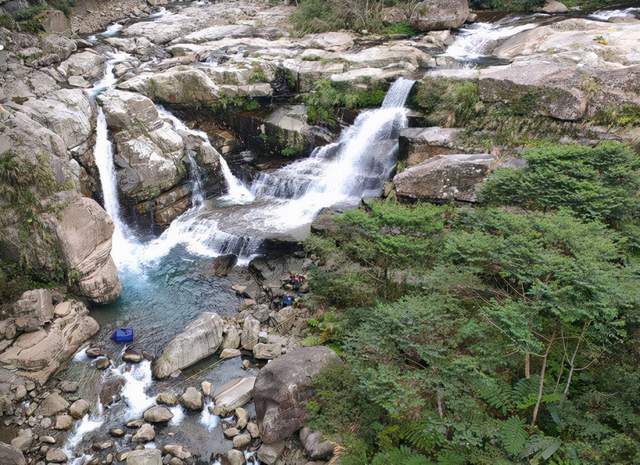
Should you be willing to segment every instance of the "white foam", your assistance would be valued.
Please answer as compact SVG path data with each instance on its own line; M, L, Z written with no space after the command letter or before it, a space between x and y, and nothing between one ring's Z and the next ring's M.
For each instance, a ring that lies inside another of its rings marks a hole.
M200 417L200 424L206 427L207 430L211 432L217 427L220 421L220 417L211 413L209 408L213 409L214 405L213 401L209 400L205 404Z
M635 16L635 14L640 12L640 7L631 7L626 9L604 10L599 10L589 15L589 17L595 19L604 21L608 21L614 18L621 18Z
M76 352L72 359L75 362L85 362L89 361L89 358L86 353L87 347L85 347Z
M134 366L124 363L117 367L111 370L113 374L124 378L125 383L121 391L121 395L128 407L124 415L125 420L140 418L147 409L155 404L155 397L147 394L147 391L153 382L152 378L151 361L145 360Z
M169 423L170 426L178 426L181 424L185 417L185 412L183 407L179 405L175 405L177 406L174 406L169 409L173 415L173 416Z
M85 436L91 432L96 430L101 427L105 420L103 408L102 404L98 401L95 414L87 413L75 426L71 434L67 439L62 449L69 458L75 457L75 449ZM82 463L82 460L92 458L89 456L81 455L71 462L74 464L78 464Z
M529 23L517 25L505 24L499 22L493 23L479 22L471 25L460 30L455 40L447 49L444 55L458 60L467 60L480 58L489 54L489 49L497 44L501 40L505 39L521 32L537 27L537 23Z

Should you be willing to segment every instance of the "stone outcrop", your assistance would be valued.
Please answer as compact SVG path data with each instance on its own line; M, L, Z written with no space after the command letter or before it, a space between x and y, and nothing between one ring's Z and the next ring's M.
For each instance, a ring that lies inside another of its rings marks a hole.
M477 190L481 183L497 164L494 157L488 154L455 154L453 155L441 155L433 157L422 163L407 169L394 177L393 181L398 197L417 200L459 201L475 202Z
M426 0L420 2L415 6L414 11L410 19L410 23L416 30L423 31L427 31L457 28L463 25L470 14L468 0Z
M153 373L156 378L162 379L167 377L174 372L185 368L215 353L222 343L224 322L216 313L206 312L186 327L183 332L174 338L167 344L162 353L153 363Z
M105 211L92 199L85 197L77 197L64 208L60 214L56 227L56 231L61 247L62 255L67 267L77 279L77 285L81 294L98 303L105 303L115 300L120 294L122 287L117 274L117 270L110 254L112 245L113 223Z
M460 153L466 152L464 144L458 139L463 131L462 129L454 128L428 127L430 128L406 128L401 130L399 140L399 148L398 159L406 161L407 166L411 167L421 163L432 157L440 155Z
M253 395L254 387L256 379L255 377L242 378L234 379L228 382L216 389L213 394L217 414L226 414L233 411L237 408L241 407L247 403Z
M303 427L307 413L304 402L312 396L312 378L320 372L328 364L338 362L340 358L330 349L322 346L297 349L272 361L261 370L256 380L254 392L257 419L263 441L267 444L278 442L288 437Z
M28 328L31 332L24 333L18 336L9 347L0 354L0 366L15 370L18 375L43 383L69 358L79 349L80 345L96 333L99 328L97 322L88 315L88 310L81 302L71 302L69 313L64 316L55 316L51 318L52 322L43 328ZM34 304L30 319L38 321L34 315L42 313L43 301L48 298L50 304L52 297L48 290L42 290L38 292L41 296ZM16 318L17 323L25 314L24 302L34 295L32 290L31 292L18 301L18 306L21 317Z

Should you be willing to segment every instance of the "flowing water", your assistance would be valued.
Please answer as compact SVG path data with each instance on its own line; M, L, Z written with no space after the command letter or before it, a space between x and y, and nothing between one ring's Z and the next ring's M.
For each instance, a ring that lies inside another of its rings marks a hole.
M260 252L264 239L278 236L301 238L320 209L335 205L356 205L363 196L378 195L394 169L400 129L408 124L404 104L413 84L411 80L399 79L390 89L381 108L363 112L349 128L345 129L336 143L316 149L310 157L258 176L251 186L246 186L234 176L224 158L220 157L220 168L227 192L218 198L205 199L202 174L194 157L187 154L193 206L178 218L156 239L144 241L127 224L121 211L113 146L103 110L98 108L94 154L100 177L104 206L114 221L112 254L123 283L123 293L115 303L94 309L92 315L100 322L101 330L96 338L116 365L102 373L81 349L62 377L80 380L80 396L97 400L100 390L120 380L112 392L122 399L106 407L98 401L90 413L78 422L62 446L74 465L81 465L90 457L89 441L106 439L109 428L120 426L128 419L139 418L146 409L155 403L155 395L166 388L181 391L180 380L153 382L149 361L134 366L118 362L124 349L108 339L114 327L129 326L136 330L136 345L157 354L173 336L204 310L227 314L237 312L239 299L230 289L232 283L213 275L209 258L228 253L238 254L244 263ZM187 413L180 407L173 407L174 418L165 428L176 436L161 435L154 446L161 446L163 441L184 443L191 451L206 459L229 449L232 445L222 436L221 420L206 409L196 415ZM194 376L189 385L208 379L219 385L230 379L247 375L239 358L225 361L212 369L203 362L185 371L184 376ZM94 97L115 85L113 66L132 57L118 52L110 54L104 77L88 92ZM209 142L206 133L190 129L178 118L162 107L158 107L159 114L178 132ZM116 451L127 447L130 432L124 441L116 440ZM115 27L97 37L118 34ZM257 459L249 452L247 462L258 464Z

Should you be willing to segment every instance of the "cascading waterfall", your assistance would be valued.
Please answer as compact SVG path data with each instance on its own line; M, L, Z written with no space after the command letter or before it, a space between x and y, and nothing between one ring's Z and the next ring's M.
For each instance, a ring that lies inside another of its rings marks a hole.
M253 201L254 197L251 193L238 178L233 175L225 159L220 155L219 159L221 171L227 188L227 194L222 198L230 203L238 204L243 203L247 203ZM192 135L201 139L208 144L210 143L207 134L203 131L195 130L190 128L182 121L170 112L160 105L157 105L158 112L163 117L170 120L177 131L186 133Z
M461 28L455 40L447 49L444 55L461 61L478 59L487 55L490 48L496 45L499 41L507 38L524 31L537 27L537 23L516 24L521 19L517 17L507 19L494 23L487 23L483 22L475 23L465 28Z
M258 253L265 238L280 234L285 235L310 223L320 209L338 204L354 205L364 196L380 195L385 182L393 171L398 145L397 139L399 130L407 125L405 102L414 82L400 77L390 88L381 108L366 111L359 115L354 124L343 132L338 142L315 150L310 157L293 163L273 172L260 175L253 184L250 192L228 171L225 177L229 193L219 199L218 205L211 206L206 204L193 208L178 217L161 236L143 245L138 244L134 255L140 264L152 264L166 255L180 243L191 253L202 256L213 257L226 254L239 255L241 264ZM188 128L175 116L161 108L162 115L171 120L175 128L206 140L206 134ZM221 169L224 174L228 167L221 156Z

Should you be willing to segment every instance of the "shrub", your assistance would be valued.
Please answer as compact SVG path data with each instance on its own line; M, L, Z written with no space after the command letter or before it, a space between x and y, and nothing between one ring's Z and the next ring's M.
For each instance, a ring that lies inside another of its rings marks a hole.
M626 223L637 223L640 213L640 202L637 193L640 188L640 160L634 152L620 143L605 142L595 147L572 145L545 145L527 150L523 155L528 164L525 169L499 169L490 176L480 192L480 200L495 205L515 205L526 209L547 211L566 207L585 219L602 220L615 227L620 227Z

